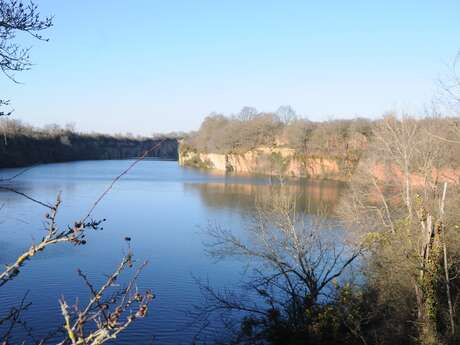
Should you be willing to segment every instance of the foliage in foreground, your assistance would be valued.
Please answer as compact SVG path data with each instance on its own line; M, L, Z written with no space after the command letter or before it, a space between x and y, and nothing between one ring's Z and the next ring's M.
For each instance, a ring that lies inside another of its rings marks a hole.
M253 275L246 276L242 295L232 291L216 291L204 285L204 291L212 303L203 309L204 314L222 312L233 336L224 343L248 344L455 344L459 342L460 282L460 243L458 239L460 199L459 164L451 157L458 151L459 143L458 119L415 118L388 116L375 122L368 150L363 157L336 210L338 219L347 231L337 237L333 227L302 222L295 210L287 201L272 199L268 208L259 209L247 240L218 227L211 228L210 254L219 258L230 256L246 259L253 269ZM324 279L324 273L333 274L333 279Z

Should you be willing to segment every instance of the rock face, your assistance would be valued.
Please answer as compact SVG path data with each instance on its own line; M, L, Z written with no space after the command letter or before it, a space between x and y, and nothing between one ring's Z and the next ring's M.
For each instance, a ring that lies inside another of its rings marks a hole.
M93 136L89 135L76 135L74 134L49 138L36 138L29 136L18 135L0 143L0 168L16 167L34 164L60 162L80 160L121 159L140 157L145 151L155 147L147 156L165 159L177 160L178 156L178 141L174 139L136 139L97 135Z
M285 148L274 148L262 147L239 154L231 154L201 153L181 147L179 151L179 164L186 166L193 166L208 169L214 169L225 172L231 172L249 174L281 175L294 177L327 178L341 180L347 179L354 164L342 159L330 157L321 157L303 156L296 154L295 149Z

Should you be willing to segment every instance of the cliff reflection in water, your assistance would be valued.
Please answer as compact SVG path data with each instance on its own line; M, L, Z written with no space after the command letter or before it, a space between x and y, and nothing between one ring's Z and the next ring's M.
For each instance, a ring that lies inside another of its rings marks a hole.
M233 181L218 183L184 183L185 191L199 193L202 201L207 207L215 209L234 209L244 213L254 209L256 202L261 203L271 200L272 196L286 191L296 199L296 208L301 211L311 214L315 214L319 212L326 213L332 212L338 201L344 186L343 182L324 180L304 180L282 185L278 184L262 183L240 183Z

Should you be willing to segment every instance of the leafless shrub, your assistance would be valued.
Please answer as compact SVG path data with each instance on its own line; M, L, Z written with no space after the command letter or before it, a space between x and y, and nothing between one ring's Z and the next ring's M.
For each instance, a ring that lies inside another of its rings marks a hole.
M59 302L65 323L64 327L66 334L65 339L59 342L60 345L69 344L75 345L79 344L98 345L114 339L137 319L145 317L147 313L149 303L154 299L154 294L149 290L143 293L138 292L135 283L143 268L147 263L146 261L140 266L125 288L122 288L115 291L110 291L112 287L119 277L127 268L131 268L133 264L132 253L128 252L123 258L116 270L109 276L104 284L98 290L93 286L83 272L79 271L79 275L82 277L90 291L91 295L89 302L84 307L80 307L76 304L73 308L69 307L63 296Z
M93 220L81 222L75 222L73 226L69 226L64 230L59 229L56 219L61 201L59 195L56 202L53 207L35 199L32 200L46 207L51 211L45 215L47 232L40 242L31 245L27 251L26 251L17 258L15 262L7 265L3 272L0 272L0 287L6 284L18 275L22 266L35 255L44 250L49 246L65 242L71 243L75 245L82 245L86 244L86 231L89 229L97 230L102 229L101 225L104 220ZM25 195L27 197L31 200L31 198Z
M4 317L0 319L0 326L7 325L6 330L4 334L0 335L0 341L2 345L6 345L9 343L8 340L11 336L17 326L21 326L27 330L25 331L31 331L27 328L27 324L22 318L22 313L26 311L31 304L31 303L26 302L26 300L28 293L26 293L17 307L12 307L9 311Z
M0 0L0 69L8 78L15 82L17 82L13 73L29 69L32 65L29 56L30 48L21 47L15 40L17 34L21 32L26 33L35 38L41 40L47 40L42 37L40 32L49 28L52 26L52 17L46 17L42 18L37 5L32 2L27 3L19 0ZM0 110L0 117L3 116L11 115L12 110ZM9 100L0 100L0 108L9 105Z
M267 340L267 331L285 327L290 330L284 335L290 339L314 339L312 328L321 313L320 308L333 298L335 285L350 268L362 251L362 246L344 242L339 229L323 217L306 217L295 208L295 200L283 193L269 201L257 204L257 211L248 228L248 235L246 239L216 224L211 224L208 229L209 241L206 242L206 250L213 258L222 259L230 257L242 259L252 268L243 285L241 294L228 289L218 291L205 284L200 285L209 302L201 308L202 316L222 311L229 327L233 327L231 315L237 315L240 328L232 329L236 334L235 343L250 343Z
M448 158L450 144L437 138L450 120L433 118L419 119L403 116L388 115L375 124L369 150L359 165L339 209L343 219L347 220L351 234L364 237L371 245L372 250L367 262L366 273L369 278L369 285L377 289L384 303L397 309L397 305L410 307L400 309L401 315L412 320L417 325L419 341L424 344L436 344L455 338L455 320L452 302L451 286L456 283L449 275L458 268L455 258L459 248L448 249L448 243L451 247L456 243L449 240L454 234L459 217L450 211L458 209L459 195L457 182L451 167L458 169L458 164L451 165ZM411 308L417 310L417 317L411 316ZM446 200L446 189L450 192ZM399 318L395 312L394 320Z

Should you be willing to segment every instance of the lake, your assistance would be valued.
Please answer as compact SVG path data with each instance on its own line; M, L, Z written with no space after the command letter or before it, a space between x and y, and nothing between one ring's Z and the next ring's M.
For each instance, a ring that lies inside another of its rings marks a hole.
M77 273L77 269L84 271L94 284L104 282L104 275L115 268L126 251L124 237L129 236L135 257L138 261L148 260L149 264L143 272L138 284L140 289L151 288L157 297L152 303L147 317L137 322L116 340L115 344L153 344L165 345L170 344L191 344L201 326L189 315L194 306L203 302L196 280L207 280L215 287L233 286L239 280L244 264L236 260L216 262L205 254L203 244L206 239L205 229L210 221L230 228L244 235L246 219L254 209L255 200L267 198L279 188L267 177L230 176L181 167L175 161L141 161L118 182L93 213L95 219L107 218L103 231L89 232L87 246L58 245L49 248L35 257L22 268L19 276L0 289L0 320L7 307L18 303L28 290L27 299L33 303L24 316L37 337L45 335L48 330L62 323L58 300L63 295L70 305L88 296L87 288ZM114 161L85 161L37 166L10 182L11 187L50 204L55 201L57 194L61 192L62 204L57 221L62 228L81 218L113 179L133 161L126 160ZM35 240L43 236L46 209L16 194L0 191L0 264L10 263ZM295 180L282 187L297 195L299 209L314 213L323 205L334 206L340 192L341 183L330 181L303 181ZM209 340L219 333L219 324L215 323L200 332L199 340ZM0 170L0 179L15 175L20 169Z

